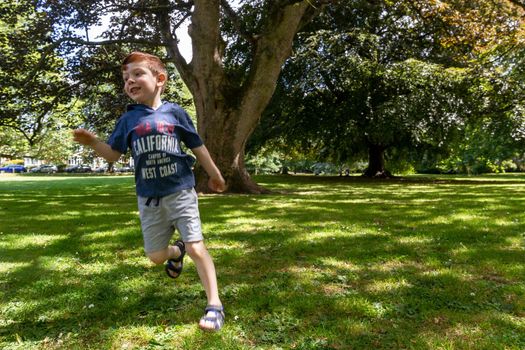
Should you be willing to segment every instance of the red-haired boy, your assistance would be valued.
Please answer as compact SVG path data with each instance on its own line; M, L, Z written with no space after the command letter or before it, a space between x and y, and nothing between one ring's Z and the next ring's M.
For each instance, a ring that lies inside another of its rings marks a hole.
M208 186L217 193L226 190L225 182L219 170L213 161L186 112L178 104L161 101L161 94L164 90L168 77L166 69L161 60L156 56L140 52L133 52L124 59L122 66L125 93L137 103L129 105L126 113L119 118L113 132L106 143L97 138L94 134L84 129L78 129L73 132L75 141L92 148L101 156L110 162L116 161L130 148L134 160L136 189L145 251L150 260L156 264L166 263L166 273L173 278L177 278L182 271L184 254L187 252L194 262L207 296L208 305L198 325L203 329L216 331L222 328L224 321L224 311L218 292L215 267L203 241L194 176L191 168L194 162L193 158L181 149L181 142L190 149L209 176ZM176 228L183 240L177 240L173 246L169 244Z

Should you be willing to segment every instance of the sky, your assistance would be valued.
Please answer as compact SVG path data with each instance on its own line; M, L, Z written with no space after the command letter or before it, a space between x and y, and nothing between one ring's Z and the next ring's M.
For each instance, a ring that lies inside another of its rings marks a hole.
M179 49L182 55L186 60L187 62L191 61L192 55L192 42L187 32L188 25L190 23L188 18L177 30L176 34L179 40ZM106 16L101 19L101 26L93 26L89 28L89 38L94 41L100 40L100 38L96 39L108 28L109 20L110 16Z

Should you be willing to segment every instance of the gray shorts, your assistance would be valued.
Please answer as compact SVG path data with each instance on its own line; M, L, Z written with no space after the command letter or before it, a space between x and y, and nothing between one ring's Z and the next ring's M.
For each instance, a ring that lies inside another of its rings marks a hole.
M138 196L138 205L140 216L141 225L144 241L144 247L146 254L167 248L176 228L178 230L184 242L195 242L203 240L201 225L198 207L198 199L197 194L193 188L191 189L183 190L158 199Z

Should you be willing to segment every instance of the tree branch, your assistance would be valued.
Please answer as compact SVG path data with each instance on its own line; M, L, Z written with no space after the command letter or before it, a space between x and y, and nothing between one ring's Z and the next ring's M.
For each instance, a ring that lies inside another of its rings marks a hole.
M174 63L180 75L183 80L187 85L194 84L191 65L187 64L185 59L182 55L178 47L178 41L177 37L171 27L170 19L168 13L164 12L160 12L156 15L158 15L160 33L165 43L166 48L168 53L168 59ZM180 22L181 24L183 20Z
M242 28L242 21L237 14L229 4L227 0L221 0L221 5L223 9L225 14L231 21L234 27L237 31L239 35L249 42L253 47L256 43L256 39L253 34L248 32Z

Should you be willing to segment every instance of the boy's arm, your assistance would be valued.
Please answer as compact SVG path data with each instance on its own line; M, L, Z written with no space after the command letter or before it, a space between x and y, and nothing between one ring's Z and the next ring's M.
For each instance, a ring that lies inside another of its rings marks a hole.
M214 191L218 192L222 192L226 190L226 186L225 181L221 174L219 170L213 161L206 147L203 145L196 148L191 149L195 155L200 165L204 168L207 173L209 177L208 186Z
M110 145L101 141L92 133L84 129L77 129L73 131L73 140L83 145L89 146L100 156L104 158L109 162L115 162L121 157L121 153L112 149Z

